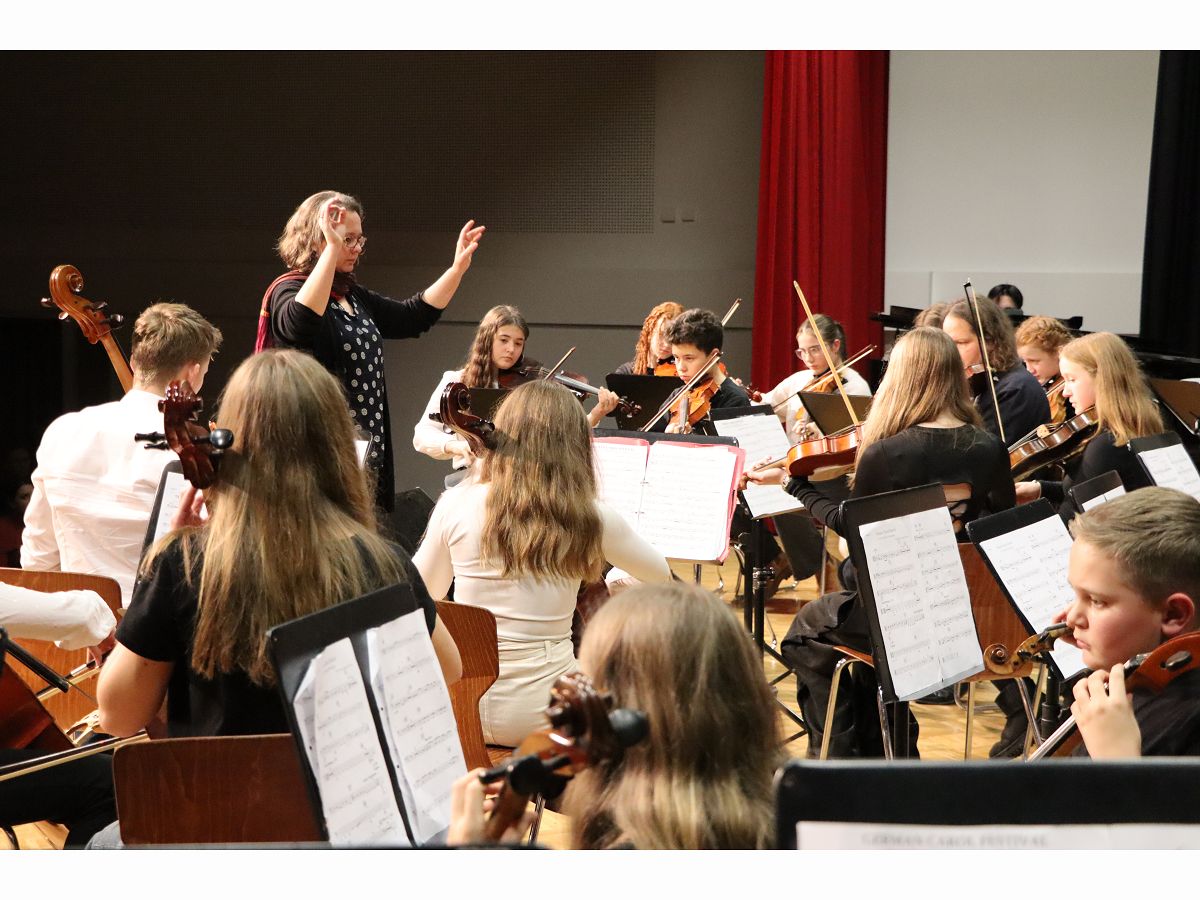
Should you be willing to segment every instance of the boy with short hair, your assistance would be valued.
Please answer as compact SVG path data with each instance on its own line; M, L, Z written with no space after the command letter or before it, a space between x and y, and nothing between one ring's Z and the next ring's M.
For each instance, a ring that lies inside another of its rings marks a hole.
M665 336L674 357L677 373L685 383L697 374L708 360L714 350L721 350L723 343L723 328L719 318L710 311L702 309L690 309L677 316L667 328ZM751 406L751 401L746 391L722 371L718 364L710 371L710 377L718 388L710 401L710 407L714 409ZM672 422L664 429L673 433L678 428ZM661 424L654 430L662 430Z
M1197 629L1196 605L1200 595L1200 501L1170 488L1152 487L1137 490L1076 517L1070 527L1075 540L1070 553L1069 578L1077 597L1056 621L1065 621L1074 631L1066 640L1079 648L1092 674L1075 684L1072 709L1088 754L1096 759L1144 756L1200 756L1200 668L1178 676L1160 693L1139 690L1127 696L1122 666L1130 657L1153 650L1169 639Z

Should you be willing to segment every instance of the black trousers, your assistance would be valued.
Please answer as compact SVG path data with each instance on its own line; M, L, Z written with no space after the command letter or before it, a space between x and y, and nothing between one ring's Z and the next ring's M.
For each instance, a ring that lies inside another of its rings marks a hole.
M843 645L868 654L873 651L866 616L854 592L834 592L823 596L801 608L782 643L781 654L795 673L797 680L797 699L809 731L809 757L818 757L825 730L830 730L830 758L883 757L883 738L879 723L877 700L878 682L873 668L858 665L852 668L852 677L843 674L832 722L825 722L834 669L842 656L833 645ZM916 719L909 715L908 756L916 759L918 730ZM889 720L894 730L897 711L907 711L905 705L888 707Z
M46 820L65 826L69 832L66 844L68 848L83 848L94 833L117 819L110 754L102 753L0 783L0 825L11 826ZM46 755L46 751L0 749L0 766L21 762Z

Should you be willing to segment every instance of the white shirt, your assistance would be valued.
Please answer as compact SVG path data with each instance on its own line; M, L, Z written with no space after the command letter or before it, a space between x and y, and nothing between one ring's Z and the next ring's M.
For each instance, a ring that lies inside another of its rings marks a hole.
M452 383L462 381L463 371L459 370L445 371L441 380L433 392L422 415L414 427L413 444L415 450L437 460L453 459L453 465L456 470L469 466L469 458L462 455L455 455L447 451L446 447L450 442L461 439L457 434L430 419L429 414L439 412L441 397L446 386Z
M462 483L443 493L434 510L422 542L413 559L431 596L437 599L445 596L453 579L457 601L490 609L496 617L498 638L502 641L549 641L569 639L579 586L578 579L525 577L518 579L502 579L496 567L480 560L480 543L489 485L471 481ZM605 559L643 582L666 582L672 578L666 558L636 534L616 510L599 500L595 501L603 527L602 548Z
M97 645L115 630L115 616L101 597L93 591L80 590L57 592L42 592L0 582L0 627L7 631L10 637L52 641L65 650L74 650Z
M135 388L118 401L95 406L61 416L47 428L37 453L37 467L32 475L33 493L26 511L21 556L22 568L43 571L64 571L108 576L120 583L123 605L128 606L162 469L175 456L168 450L150 450L132 439L135 433L163 431L163 416L156 406L161 397Z
M788 397L786 405L781 405L775 411L787 430L789 438L793 443L798 440L802 426L808 422L809 418L800 399L796 393L810 384L814 378L813 370L807 368L786 377L770 392L764 392L759 403L774 407ZM871 396L870 386L852 367L846 367L841 373L845 380L844 386L848 395L863 396ZM801 413L801 418L797 419L797 413Z

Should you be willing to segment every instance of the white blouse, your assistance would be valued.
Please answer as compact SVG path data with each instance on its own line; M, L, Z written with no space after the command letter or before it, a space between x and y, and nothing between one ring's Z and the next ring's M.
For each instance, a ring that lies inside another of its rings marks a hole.
M462 381L463 370L451 370L444 372L441 380L431 395L424 411L414 427L413 438L413 448L419 452L438 460L452 459L455 470L469 466L468 457L450 454L446 448L450 442L460 439L458 435L430 419L428 415L439 412L441 396L446 386L452 383Z
M555 641L569 639L579 585L578 579L524 577L517 579L503 579L495 566L480 559L480 544L489 485L468 480L444 492L434 509L423 540L413 559L431 595L436 599L445 597L453 579L456 601L491 609L497 619L498 638L502 641ZM606 560L643 582L668 582L672 573L664 557L634 532L620 514L600 500L595 501L603 527L602 548Z
M809 419L797 392L808 386L814 379L814 371L806 368L785 378L769 392L764 392L759 403L774 407L787 399L786 405L781 405L774 411L784 425L790 440L794 442L798 440L802 425L807 423ZM866 381L851 366L842 371L845 378L845 387L847 394L858 396L871 396L871 390ZM802 414L801 418L797 419L798 412Z

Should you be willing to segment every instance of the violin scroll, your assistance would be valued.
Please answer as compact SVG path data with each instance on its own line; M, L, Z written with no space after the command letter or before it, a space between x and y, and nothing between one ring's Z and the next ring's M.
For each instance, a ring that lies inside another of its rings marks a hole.
M188 382L173 381L169 385L164 399L159 401L158 406L164 417L164 432L144 433L135 434L134 439L145 444L148 449L170 449L179 457L185 478L198 489L208 489L216 480L219 463L224 452L233 446L234 436L230 430L217 428L210 431L198 422L197 417L203 406L203 400L195 394Z
M472 454L478 457L495 447L495 426L491 421L473 414L470 409L470 392L468 387L459 381L446 385L439 403L439 412L429 414L432 420L450 429L464 439L469 446Z

